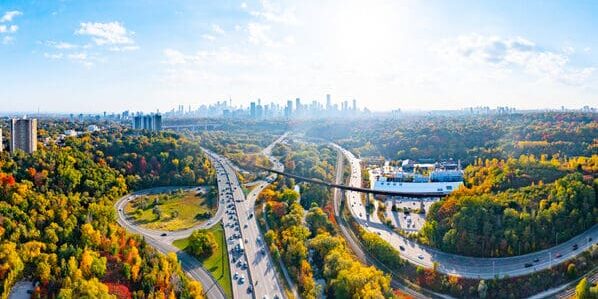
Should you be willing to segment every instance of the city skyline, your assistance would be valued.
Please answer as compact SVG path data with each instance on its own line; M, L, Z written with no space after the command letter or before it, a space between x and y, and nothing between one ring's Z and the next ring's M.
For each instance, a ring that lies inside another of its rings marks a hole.
M598 77L596 73L598 40L593 31L598 22L593 16L598 12L598 4L586 2L572 3L560 1L550 3L505 1L500 3L455 1L447 2L346 2L334 1L297 3L284 1L239 1L202 3L200 7L191 1L164 4L147 1L127 2L105 1L101 3L49 2L38 3L10 0L0 4L0 78L5 86L0 90L1 112L75 112L98 113L104 111L166 111L176 105L207 105L231 98L238 105L247 106L258 99L283 105L294 98L323 102L325 94L331 94L335 102L355 99L373 111L400 109L407 110L441 110L480 106L508 106L520 109L573 108L597 105Z

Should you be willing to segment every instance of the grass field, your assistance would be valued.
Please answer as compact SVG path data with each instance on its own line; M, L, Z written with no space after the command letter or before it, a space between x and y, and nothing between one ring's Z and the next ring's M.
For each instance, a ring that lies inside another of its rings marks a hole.
M209 208L207 204L205 195L197 195L195 191L187 191L173 194L158 194L139 197L127 204L124 210L127 215L133 217L135 222L146 228L173 231L189 228L203 221L201 217L196 216L207 213L214 213ZM159 219L154 210L156 206L159 211L160 215ZM158 205L153 205L156 199L158 200ZM203 217L207 220L209 217Z
M226 241L223 228L221 224L219 224L210 229L219 245L218 248L210 257L199 260L203 265L215 278L224 290L225 294L228 298L232 298L232 290L230 270L228 256L228 252L226 246ZM188 246L188 238L175 240L172 244L183 251Z

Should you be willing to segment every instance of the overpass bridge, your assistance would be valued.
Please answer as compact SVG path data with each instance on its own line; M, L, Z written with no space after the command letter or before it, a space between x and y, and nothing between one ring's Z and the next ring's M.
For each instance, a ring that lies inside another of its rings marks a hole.
M254 165L255 168L287 177L293 178L297 180L326 186L332 188L337 188L343 190L352 191L377 195L396 196L412 198L443 197L447 195L442 192L428 192L422 193L390 191L375 190L366 188L349 186L328 182L318 179L305 177L285 172L256 165Z

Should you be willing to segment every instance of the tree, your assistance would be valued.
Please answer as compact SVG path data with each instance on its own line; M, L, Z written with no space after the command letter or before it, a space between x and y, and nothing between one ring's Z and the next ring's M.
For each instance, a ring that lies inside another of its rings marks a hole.
M285 202L289 205L290 205L294 203L298 200L299 196L299 194L295 191L291 189L285 189L281 194L279 197L280 201Z
M479 284L478 285L478 294L481 299L486 298L487 294L488 287L487 286L484 280L480 280Z
M333 229L333 224L329 221L328 217L321 208L317 207L312 207L306 215L305 219L308 226L313 235L316 235L320 231L326 231L331 232Z
M584 277L578 284L575 289L575 297L578 299L589 299L590 297L590 287L587 281L587 278Z
M211 231L205 230L195 230L189 238L189 244L186 250L190 253L197 257L204 258L210 256L216 249L218 245Z

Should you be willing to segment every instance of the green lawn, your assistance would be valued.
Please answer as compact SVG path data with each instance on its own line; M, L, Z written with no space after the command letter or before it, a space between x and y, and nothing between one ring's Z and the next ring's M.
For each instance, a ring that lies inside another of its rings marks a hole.
M219 224L210 229L219 245L218 248L210 257L199 260L203 265L215 278L224 290L225 294L228 298L232 298L232 291L231 278L226 241L223 228L221 224ZM182 250L184 250L188 245L188 238L173 241L173 245Z
M146 228L173 231L189 228L209 218L210 217L196 217L207 212L213 213L214 211L209 208L207 202L205 195L197 195L195 191L187 191L173 194L158 194L139 197L127 204L124 209L125 213L133 218L135 222ZM158 199L157 209L159 209L160 215L159 219L154 210L154 201Z

